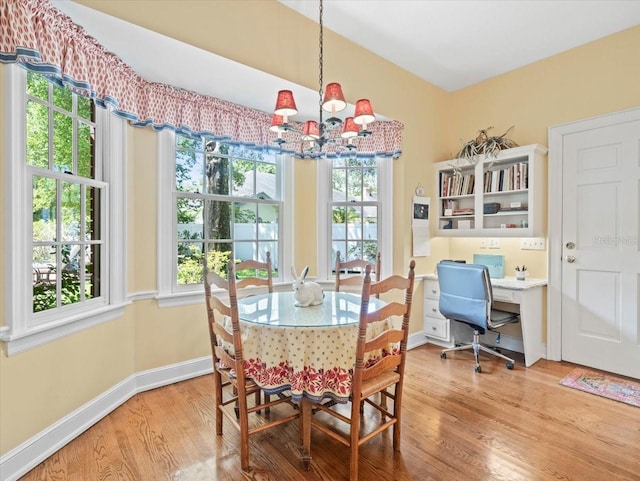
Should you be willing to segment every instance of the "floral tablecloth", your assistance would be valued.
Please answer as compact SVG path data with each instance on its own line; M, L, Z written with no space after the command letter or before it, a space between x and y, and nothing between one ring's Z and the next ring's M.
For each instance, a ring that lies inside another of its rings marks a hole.
M323 305L296 308L293 293L281 292L250 297L239 301L245 374L250 377L270 395L290 391L294 401L299 402L304 396L316 403L328 398L340 402L347 402L351 391L352 373L354 368L360 306L360 296L347 293L326 292ZM387 321L381 321L368 329L367 337L372 338L386 326ZM373 297L370 302L371 309L385 303Z

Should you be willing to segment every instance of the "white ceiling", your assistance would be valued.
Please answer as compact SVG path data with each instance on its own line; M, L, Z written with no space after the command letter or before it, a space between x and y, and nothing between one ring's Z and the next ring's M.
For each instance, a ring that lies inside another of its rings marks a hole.
M323 7L323 24L332 30L423 79L447 91L455 91L633 26L640 24L640 0L498 0L326 0ZM319 17L318 3L307 0L278 0L282 3L317 22Z
M640 24L640 0L569 0L514 0L510 1L470 0L326 0L324 4L324 25L414 74L448 91L459 89L627 28ZM300 118L317 116L317 90L304 88L287 81L123 21L67 0L52 0L53 4L68 15L109 50L115 53L148 80L172 85L268 112L272 111L277 90L290 88L295 92ZM318 2L309 0L278 0L318 22Z

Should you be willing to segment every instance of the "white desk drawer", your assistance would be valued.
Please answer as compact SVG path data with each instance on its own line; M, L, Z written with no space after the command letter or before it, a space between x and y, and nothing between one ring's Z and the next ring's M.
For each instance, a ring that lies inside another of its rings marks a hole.
M442 319L446 319L442 315L439 310L439 299L425 299L424 307L424 311L425 315Z
M511 303L515 303L519 302L519 291L511 289L505 289L501 288L493 287L493 297L494 301L501 301Z
M440 291L439 284L437 280L426 280L424 284L424 295L425 299L439 299L440 295Z
M437 318L429 316L424 316L424 331L426 336L446 341L449 342L449 320L442 318Z

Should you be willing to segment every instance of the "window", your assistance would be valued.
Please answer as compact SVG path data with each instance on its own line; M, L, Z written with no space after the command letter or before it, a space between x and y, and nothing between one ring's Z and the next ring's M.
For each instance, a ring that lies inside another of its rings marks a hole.
M285 189L285 164L290 161L272 151L216 141L205 137L193 137L164 131L160 135L160 155L161 159L160 190L171 192L172 196L160 196L160 216L159 300L161 305L202 302L201 285L205 257L208 268L224 274L229 259L249 259L266 260L266 251L271 253L274 279L282 279L281 267L283 258L290 259L290 240L291 232L290 209L285 209L285 199L292 189Z
M341 156L334 158L320 160L318 177L319 185L318 191L320 246L327 245L326 250L319 247L318 278L332 278L336 255L339 250L342 260L361 258L374 262L377 252L382 252L382 273L389 273L391 269L392 238L391 234L392 216L392 159L349 156Z
M83 304L102 297L102 266L104 262L104 236L101 219L101 207L107 193L107 184L101 181L101 174L95 153L95 104L89 99L75 95L70 90L54 85L40 75L28 72L26 82L26 154L27 174L31 179L33 257L32 262L33 281L32 298L33 313L37 313L75 304Z
M379 207L378 196L378 171L376 159L360 159L352 158L337 158L332 160L331 192L331 240L332 250L330 258L335 259L337 252L341 252L341 260L348 261L354 259L363 259L375 263L378 250Z
M123 124L103 109L96 108L92 100L76 94L69 89L52 83L43 76L12 65L8 67L5 95L13 99L7 103L11 124L3 131L7 145L6 186L10 232L5 233L12 255L8 260L8 270L13 280L7 300L7 324L1 338L8 342L10 354L111 318L106 312L123 305L125 290L121 287L110 292L114 283L123 286L124 260L112 258L113 247L124 244L124 215L119 216L120 225L116 226L115 216L124 210L123 201L113 201L113 191L119 191L124 186L122 149L118 155L118 146L122 144Z

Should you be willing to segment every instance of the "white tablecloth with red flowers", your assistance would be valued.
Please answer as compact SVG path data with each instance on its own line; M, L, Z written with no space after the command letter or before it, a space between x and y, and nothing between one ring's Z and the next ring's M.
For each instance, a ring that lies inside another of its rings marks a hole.
M252 378L268 395L290 391L294 401L299 402L303 396L314 402L330 399L339 402L347 402L350 395L358 331L358 325L361 301L359 295L331 291L326 293L322 306L297 307L292 292L281 292L252 296L238 301L245 365L245 375ZM388 321L381 321L368 328L367 337L372 338L383 329ZM371 297L369 307L374 309L386 303ZM382 351L381 356L389 353Z

